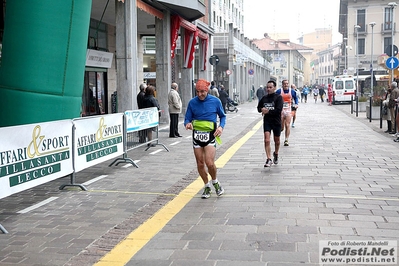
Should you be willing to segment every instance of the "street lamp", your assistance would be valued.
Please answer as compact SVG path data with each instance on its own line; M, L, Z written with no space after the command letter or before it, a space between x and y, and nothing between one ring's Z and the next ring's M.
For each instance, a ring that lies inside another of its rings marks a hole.
M394 54L394 9L397 5L397 3L395 2L391 2L387 4L391 9L391 15L392 13L391 19L392 17L391 24L391 57L392 57L396 56ZM393 82L394 78L394 69L392 69L391 72L391 82Z
M356 93L357 91L356 96L359 96L358 81L358 77L359 61L359 55L358 57L359 51L358 36L358 32L361 27L362 26L356 25L355 24L356 36L356 51L355 49L356 57Z
M344 39L343 37L344 43L344 50L345 48L344 53L344 71L343 71L344 73L342 74L346 74L345 72L347 72L347 57L346 59L347 55L347 47L346 43L347 39L346 36Z
M371 76L370 81L371 79L371 96L369 97L373 97L374 92L373 91L373 80L374 82L373 75L374 77L373 70L373 51L374 35L374 30L373 29L376 24L376 22L372 22L368 24L370 25L372 29L371 38L372 36L371 47L371 62L370 66Z

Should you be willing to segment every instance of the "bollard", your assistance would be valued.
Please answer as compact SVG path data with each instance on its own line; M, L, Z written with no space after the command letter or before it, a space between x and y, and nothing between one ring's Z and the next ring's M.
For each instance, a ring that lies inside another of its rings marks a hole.
M355 98L356 110L356 117L358 117L358 98L357 94Z
M383 121L382 123L383 119L383 102L381 98L380 103L380 130L382 127L382 125Z
M369 99L369 122L372 122L372 96L370 96Z
M353 114L353 104L354 100L353 99L353 95L351 95L351 114Z

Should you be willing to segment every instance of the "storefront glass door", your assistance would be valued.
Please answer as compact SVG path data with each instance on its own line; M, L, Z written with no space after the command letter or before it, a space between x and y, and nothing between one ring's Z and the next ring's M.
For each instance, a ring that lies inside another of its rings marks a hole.
M104 114L108 113L107 110L107 101L106 97L107 93L106 78L106 72L85 71L84 88L82 98L82 116L88 116Z

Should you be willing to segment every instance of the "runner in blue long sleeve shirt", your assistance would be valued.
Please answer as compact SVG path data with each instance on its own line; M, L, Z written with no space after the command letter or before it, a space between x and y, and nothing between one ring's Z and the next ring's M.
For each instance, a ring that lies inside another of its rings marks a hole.
M216 140L219 139L223 131L226 121L226 117L221 102L218 98L208 94L210 84L208 81L200 79L196 84L196 92L197 96L189 101L185 116L184 125L187 130L193 130L193 145L198 171L205 185L204 191L201 198L209 198L211 193L211 184L208 179L208 172L212 179L212 184L216 191L216 195L221 196L224 192L224 190L217 179L217 170L215 164L216 144ZM219 125L217 125L217 120L218 116L220 121Z

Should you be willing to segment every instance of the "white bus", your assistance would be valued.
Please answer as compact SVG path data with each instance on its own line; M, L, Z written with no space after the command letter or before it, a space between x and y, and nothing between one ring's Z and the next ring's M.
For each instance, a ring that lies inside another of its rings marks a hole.
M351 75L339 75L341 76L336 76L334 77L332 86L333 92L333 99L332 104L334 104L344 102L351 102L352 98L352 96L354 100L356 89L356 82L355 78Z

